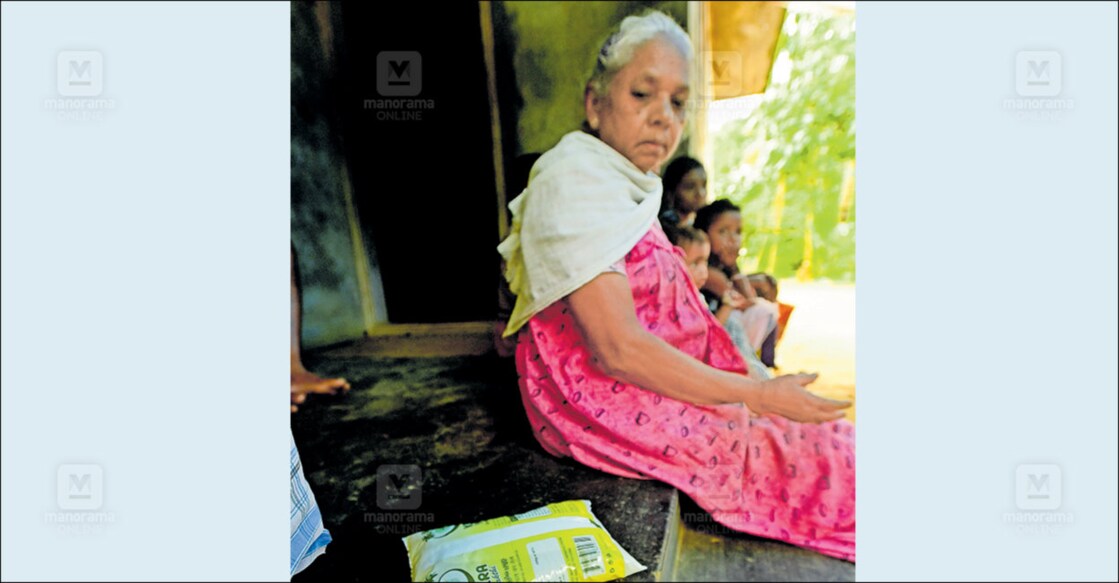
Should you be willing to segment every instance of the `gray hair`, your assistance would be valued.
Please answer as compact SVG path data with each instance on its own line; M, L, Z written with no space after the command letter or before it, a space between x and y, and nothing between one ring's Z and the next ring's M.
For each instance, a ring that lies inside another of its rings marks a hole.
M664 39L674 46L687 61L692 60L693 50L691 40L683 28L667 15L658 11L652 11L640 16L628 16L621 23L619 29L606 40L599 53L594 71L587 85L598 95L605 95L609 85L615 75L631 61L637 49L646 43L657 38Z

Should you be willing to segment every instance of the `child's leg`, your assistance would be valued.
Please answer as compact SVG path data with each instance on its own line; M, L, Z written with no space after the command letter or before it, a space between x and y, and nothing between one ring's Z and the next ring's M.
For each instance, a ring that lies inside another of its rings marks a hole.
M767 380L773 377L762 361L759 360L753 348L749 346L745 332L742 328L739 320L735 318L729 318L724 326L735 345L741 354L747 366L750 377L761 380Z
M771 302L758 297L752 305L740 314L741 322L751 346L756 350L761 348L763 341L776 327L779 314L777 306Z
M777 329L766 336L762 344L760 352L760 360L766 367L776 368L775 361L775 347L778 335Z
M292 251L291 294L291 411L295 413L298 404L302 404L306 399L306 394L315 393L335 394L350 389L350 384L343 378L323 378L306 369L301 361L300 342L300 325L301 309L295 271L295 263L294 251Z

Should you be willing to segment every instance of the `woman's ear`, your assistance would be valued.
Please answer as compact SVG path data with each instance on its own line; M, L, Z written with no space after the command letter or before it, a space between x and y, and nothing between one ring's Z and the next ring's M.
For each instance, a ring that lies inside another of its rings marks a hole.
M585 114L588 125L594 131L599 130L599 116L598 111L600 100L591 85L588 83L585 89L584 100L585 98Z

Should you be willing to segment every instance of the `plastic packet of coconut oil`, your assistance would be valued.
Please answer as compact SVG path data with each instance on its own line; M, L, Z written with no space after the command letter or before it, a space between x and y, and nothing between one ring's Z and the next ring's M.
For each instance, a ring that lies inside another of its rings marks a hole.
M608 581L624 577L646 569L613 539L594 515L589 500L571 500L551 504L519 514L418 532L403 538L409 557L413 581L467 581L487 583L513 581Z

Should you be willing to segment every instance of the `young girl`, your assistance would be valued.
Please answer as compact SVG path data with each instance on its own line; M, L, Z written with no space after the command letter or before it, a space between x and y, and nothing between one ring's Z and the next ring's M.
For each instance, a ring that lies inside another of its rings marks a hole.
M659 218L667 235L674 228L691 225L694 219L696 211L707 204L707 176L704 168L698 160L684 155L675 159L665 167L662 178L663 190Z
M728 289L734 289L746 298L747 308L732 311L732 319L740 320L750 346L756 350L761 349L770 336L775 336L779 313L777 305L759 296L745 274L739 271L736 260L742 245L741 225L742 221L741 210L727 199L719 199L697 211L694 224L695 228L705 231L711 244L711 250L709 262L710 274L703 288L704 296L710 301L718 301ZM772 362L763 361L769 366L774 366Z
M742 310L746 308L746 298L732 288L728 288L718 301L712 300L708 302L708 307L719 322L723 325L746 362L750 375L763 379L773 378L768 369L761 361L749 343L738 319L730 318L734 310ZM683 252L685 264L696 287L702 289L708 278L708 264L711 248L707 235L694 227L686 226L674 229L669 235L673 244Z

